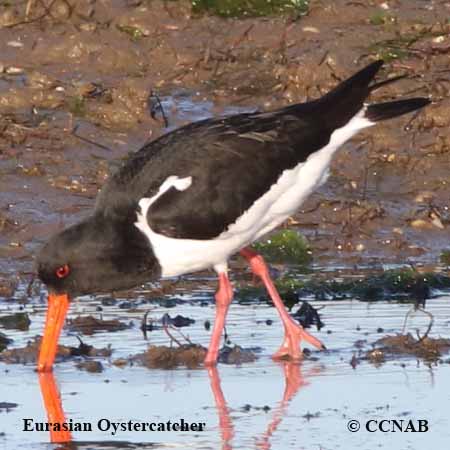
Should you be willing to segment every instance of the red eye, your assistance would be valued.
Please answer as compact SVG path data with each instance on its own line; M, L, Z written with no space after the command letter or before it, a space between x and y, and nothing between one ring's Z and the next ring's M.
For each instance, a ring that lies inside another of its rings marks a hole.
M57 277L62 279L68 276L70 272L70 269L68 265L66 264L57 268L55 272Z

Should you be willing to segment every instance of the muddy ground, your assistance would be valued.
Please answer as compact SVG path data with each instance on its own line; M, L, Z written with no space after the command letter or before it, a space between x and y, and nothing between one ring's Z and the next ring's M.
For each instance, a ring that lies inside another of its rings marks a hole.
M188 1L74 0L13 1L0 1L0 266L3 294L7 296L16 276L29 281L33 268L33 254L52 232L87 215L101 186L120 161L148 141L180 125L203 117L253 109L267 110L317 97L370 61L383 57L387 63L381 77L408 74L407 78L375 93L373 99L381 102L401 95L430 96L434 103L414 118L409 116L374 127L347 144L335 158L330 179L290 222L305 234L310 243L316 265L356 266L392 263L438 264L443 250L449 246L450 152L450 36L450 1L310 1L308 14L300 18L291 14L268 17L228 19L206 14L194 14ZM153 119L150 112L156 101L149 93L158 93L168 120L167 128L159 111Z

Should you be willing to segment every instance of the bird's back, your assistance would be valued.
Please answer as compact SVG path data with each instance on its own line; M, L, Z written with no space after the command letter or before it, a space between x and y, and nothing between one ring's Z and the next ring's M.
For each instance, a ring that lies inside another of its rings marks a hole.
M97 200L97 209L112 210L122 202L136 204L142 197L152 197L169 176L192 177L193 184L185 193L172 189L152 206L151 220L155 229L173 237L205 239L217 236L275 183L283 172L303 162L313 153L328 143L331 132L317 115L316 102L298 105L298 109L289 108L269 113L242 114L224 118L207 120L185 126L148 144L130 158L125 164L105 185Z
M370 85L373 78L382 65L382 60L371 64L343 82L323 97L311 102L289 106L273 112L249 113L222 118L209 119L188 125L169 133L146 145L129 159L119 171L107 182L97 200L96 211L114 215L125 208L135 211L141 198L153 198L168 177L192 178L188 189L180 190L172 187L154 201L148 211L147 220L154 231L173 238L202 240L217 238L233 224L260 199L272 189L285 173L303 164L314 154L321 152L330 142L330 138L334 137L333 151L357 131L378 121L416 109L428 103L428 99L413 99L364 107L364 101L373 89L390 81ZM310 165L311 171L304 169L295 183L299 198L317 186L323 178L331 157L323 159L325 166ZM307 185L303 190L303 179Z

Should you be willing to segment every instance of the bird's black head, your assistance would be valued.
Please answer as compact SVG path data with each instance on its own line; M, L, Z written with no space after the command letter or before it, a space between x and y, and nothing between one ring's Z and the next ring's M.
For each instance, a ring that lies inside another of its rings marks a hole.
M150 244L147 239L134 225L135 218L134 214L128 219L118 221L102 214L97 213L81 223L72 226L53 236L41 250L37 259L37 269L39 277L47 286L50 292L57 294L66 294L71 297L83 294L107 292L134 287L144 282L156 279L160 276L161 269Z
M135 217L134 209L130 209L130 214L119 214L113 217L98 212L83 222L68 228L54 236L50 240L42 249L37 258L37 268L40 279L47 285L49 291L47 317L38 362L38 371L51 371L57 351L58 340L69 306L70 298L82 294L106 292L134 287L139 284L159 277L161 268L147 239L134 225Z

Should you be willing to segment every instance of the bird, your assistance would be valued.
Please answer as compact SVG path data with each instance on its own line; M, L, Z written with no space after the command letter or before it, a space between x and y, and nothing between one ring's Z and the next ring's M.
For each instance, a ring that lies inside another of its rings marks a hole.
M253 273L261 279L278 312L284 327L284 339L274 358L298 360L302 357L301 342L305 341L318 349L325 349L324 344L294 321L285 307L270 276L269 268L261 255L251 248L251 244L281 224L296 212L307 197L326 181L332 159L338 148L359 131L372 126L378 122L420 109L431 102L427 97L410 98L366 105L366 100L373 91L404 77L397 76L376 82L375 77L383 64L382 59L371 63L318 99L288 106L273 111L249 112L197 121L178 128L146 144L128 158L117 172L110 177L98 193L93 210L84 220L57 233L40 250L36 259L38 277L48 288L48 302L45 326L38 359L38 372L51 371L55 360L58 341L71 300L79 295L104 293L135 287L144 283L213 268L218 276L218 288L215 294L215 320L208 349L204 361L205 366L213 366L217 363L227 312L233 297L233 288L229 278L228 266L229 258L238 253L247 260Z

